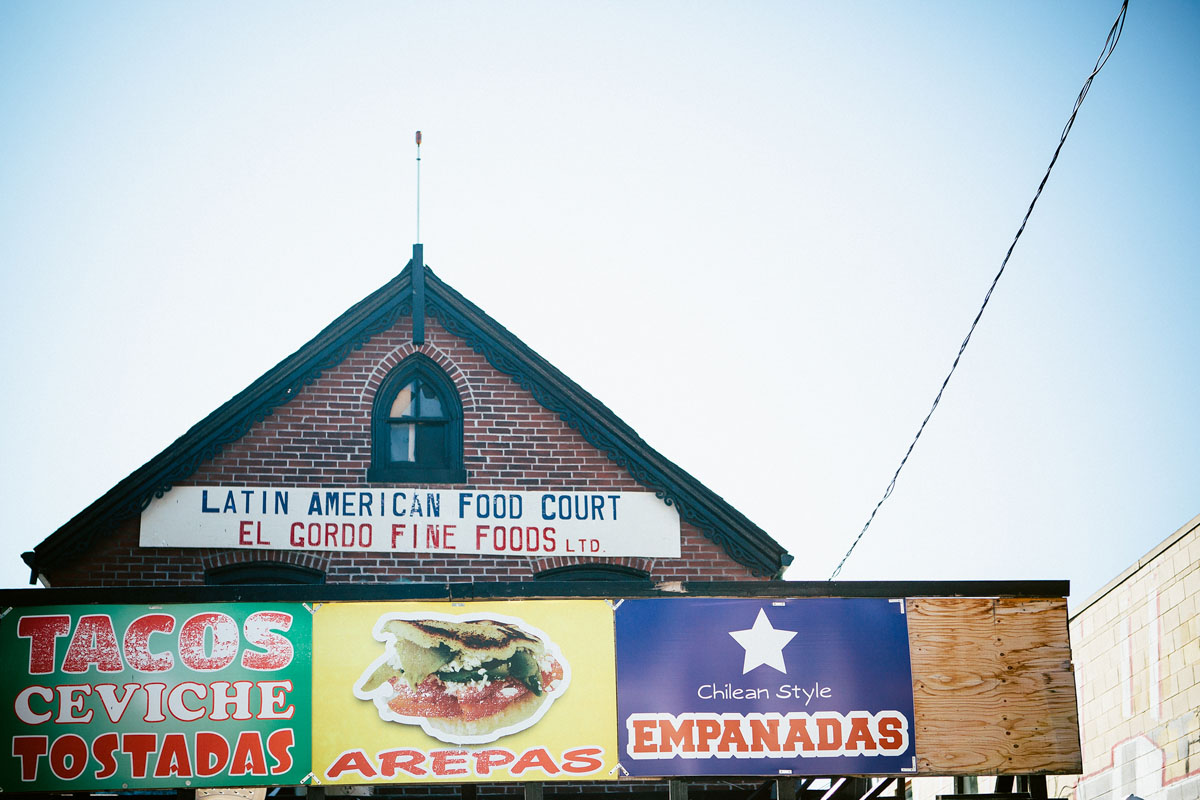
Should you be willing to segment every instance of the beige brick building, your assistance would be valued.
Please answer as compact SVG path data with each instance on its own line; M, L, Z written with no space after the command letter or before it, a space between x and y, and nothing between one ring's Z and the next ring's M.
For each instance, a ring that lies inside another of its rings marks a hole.
M1124 800L1131 795L1147 800L1196 800L1200 796L1200 520L1196 516L1086 601L1070 620L1079 701L1084 773L1079 779L1057 779L1057 796L1085 800Z

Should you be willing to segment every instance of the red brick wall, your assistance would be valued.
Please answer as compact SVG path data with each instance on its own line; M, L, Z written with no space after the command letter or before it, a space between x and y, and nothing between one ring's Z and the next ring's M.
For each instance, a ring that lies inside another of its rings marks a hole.
M202 465L183 485L283 485L305 487L365 484L371 453L370 419L374 394L389 371L414 351L423 353L441 366L458 387L463 407L464 460L469 488L532 490L585 489L636 491L643 488L620 468L467 345L431 319L426 324L426 345L413 348L408 320L375 337L307 387L212 460ZM91 585L107 586L202 583L205 568L252 560L275 560L324 570L330 583L417 581L457 582L529 580L536 571L596 559L471 556L309 553L137 547L137 520L129 520L109 537L97 537L97 543L74 563L49 573L50 586ZM677 559L612 559L608 561L648 571L655 581L753 579L750 572L689 524L682 524L682 556Z

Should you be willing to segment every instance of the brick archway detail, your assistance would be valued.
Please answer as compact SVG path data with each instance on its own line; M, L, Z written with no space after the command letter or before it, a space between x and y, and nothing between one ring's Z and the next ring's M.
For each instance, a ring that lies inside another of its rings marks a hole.
M443 370L453 383L459 394L464 412L474 409L476 402L472 388L464 373L446 352L427 342L419 347L409 343L396 347L380 360L363 385L359 394L360 401L369 409L384 378L403 361L414 354L421 354L429 358Z
M653 573L655 559L651 558L626 557L620 558L599 558L584 556L556 556L529 559L531 573L536 574L546 570L572 566L588 565L607 566L619 565L642 571L649 575Z
M199 559L204 573L213 568L252 562L278 563L309 568L328 574L331 553L282 550L229 549L231 550L205 550Z

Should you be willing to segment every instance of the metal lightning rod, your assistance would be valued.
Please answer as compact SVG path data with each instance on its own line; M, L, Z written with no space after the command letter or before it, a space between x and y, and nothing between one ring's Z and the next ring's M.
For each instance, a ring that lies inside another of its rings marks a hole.
M423 254L423 246L420 242L420 159L421 131L416 131L415 138L417 153L416 159L417 165L417 198L416 221L416 240L413 246L412 271L412 326L413 344L418 347L424 344L425 338L425 284Z
M419 245L421 241L420 236L420 164L421 160L420 153L420 147L422 140L422 136L421 131L417 130L415 134L416 152L416 241Z

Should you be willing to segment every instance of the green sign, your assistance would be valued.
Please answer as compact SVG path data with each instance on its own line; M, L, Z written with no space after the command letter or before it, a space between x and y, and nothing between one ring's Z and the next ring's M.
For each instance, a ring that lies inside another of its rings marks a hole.
M11 741L11 758L0 759L0 791L68 791L125 788L300 785L311 768L312 624L310 611L301 603L219 603L150 606L70 606L13 608L0 621L0 649L6 656L0 680L0 741Z

